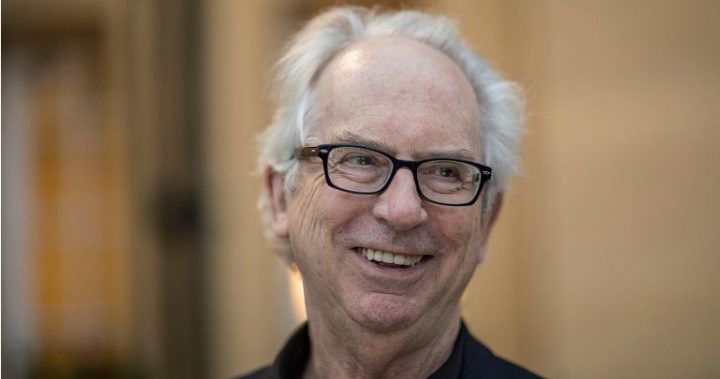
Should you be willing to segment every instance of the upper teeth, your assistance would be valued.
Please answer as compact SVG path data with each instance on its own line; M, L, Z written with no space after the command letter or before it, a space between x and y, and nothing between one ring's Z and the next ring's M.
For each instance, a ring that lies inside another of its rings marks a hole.
M412 266L418 263L422 259L422 255L408 255L396 254L384 251L370 249L368 248L360 248L360 251L368 260L394 264L397 265Z

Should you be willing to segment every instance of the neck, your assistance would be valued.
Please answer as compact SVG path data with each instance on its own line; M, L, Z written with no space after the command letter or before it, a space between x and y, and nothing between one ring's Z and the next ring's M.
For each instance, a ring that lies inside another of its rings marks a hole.
M332 323L319 315L308 313L309 329L312 350L303 378L410 378L427 377L439 368L450 357L460 326L459 308L451 315L431 325L421 323L393 332L377 332L348 319L341 323Z

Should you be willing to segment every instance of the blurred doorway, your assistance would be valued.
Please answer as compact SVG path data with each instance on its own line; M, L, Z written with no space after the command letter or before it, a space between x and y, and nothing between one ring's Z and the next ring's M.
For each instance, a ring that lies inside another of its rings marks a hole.
M192 1L99 2L76 0L61 3L41 1L3 1L2 141L3 305L3 376L10 378L193 378L205 376L204 269L202 207L200 200L202 169L197 118L200 102L195 89L197 16Z

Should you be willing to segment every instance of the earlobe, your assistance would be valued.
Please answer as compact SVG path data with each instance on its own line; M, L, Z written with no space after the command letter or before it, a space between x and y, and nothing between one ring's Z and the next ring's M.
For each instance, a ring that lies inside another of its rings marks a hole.
M265 170L265 182L271 216L271 230L276 237L283 238L288 238L288 227L287 206L284 188L283 177L270 166L268 165Z

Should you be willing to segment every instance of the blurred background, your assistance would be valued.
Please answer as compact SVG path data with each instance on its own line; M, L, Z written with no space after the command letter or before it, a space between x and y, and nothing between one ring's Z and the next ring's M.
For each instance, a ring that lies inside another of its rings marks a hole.
M303 318L298 280L271 251L255 207L261 180L253 174L257 150L255 135L268 124L272 110L267 91L270 68L287 39L312 15L335 2L328 0L6 0L2 2L2 374L4 378L226 378L271 362L284 340ZM711 0L564 1L556 0L408 0L352 3L426 9L456 17L467 40L504 75L526 87L529 119L523 154L524 172L515 182L491 241L490 256L478 270L464 298L464 314L471 330L498 353L552 378L719 378L720 307L720 2Z

